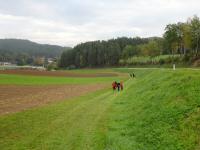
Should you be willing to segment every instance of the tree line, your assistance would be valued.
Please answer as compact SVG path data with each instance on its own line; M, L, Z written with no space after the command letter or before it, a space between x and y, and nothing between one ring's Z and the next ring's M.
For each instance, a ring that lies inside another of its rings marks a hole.
M165 40L165 46L169 49L170 49L172 54L174 54L179 53L184 55L189 54L193 54L197 56L199 53L200 35L200 20L198 16L194 16L193 18L189 18L186 22L180 22L173 24L169 24L166 26L164 36L163 36Z
M77 67L87 67L106 66L110 66L117 65L122 53L124 48L128 45L134 45L143 44L148 42L148 39L136 38L128 38L125 37L121 38L113 39L106 41L96 41L83 43L76 46L71 50L66 51L62 53L60 61L60 67L76 66Z
M177 54L194 59L198 59L200 51L200 19L196 16L192 16L194 17L190 18L185 22L180 22L173 24L169 24L165 27L165 31L162 37L140 38L141 37L130 38L124 37L110 40L106 41L95 41L83 43L79 44L72 49L67 51L63 52L60 58L59 65L61 67L78 67L76 68L85 67L90 67L113 66L118 65L121 59L125 60L137 56L139 57L144 56L152 57L162 55L177 55Z

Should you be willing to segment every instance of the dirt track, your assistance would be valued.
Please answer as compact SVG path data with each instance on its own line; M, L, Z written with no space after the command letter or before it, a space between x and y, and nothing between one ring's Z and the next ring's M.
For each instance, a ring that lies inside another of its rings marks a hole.
M108 86L104 84L96 85L92 84L94 85L63 85L33 86L24 86L4 85L0 86L0 114L6 114L10 113L17 112L30 108L39 106L43 105L57 101L65 100L76 96L80 96L85 94L91 92L107 87Z
M30 70L0 70L0 74L11 74L24 75L41 76L49 76L66 77L109 77L118 76L118 74L116 73L93 73L89 74L88 72L88 74L84 73L85 74L81 73L77 73L68 71L46 71Z

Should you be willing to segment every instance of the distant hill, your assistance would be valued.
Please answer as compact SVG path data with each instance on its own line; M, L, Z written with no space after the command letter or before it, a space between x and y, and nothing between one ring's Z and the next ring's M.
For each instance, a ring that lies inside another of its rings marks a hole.
M68 47L63 47L55 45L41 44L36 43L28 40L14 39L0 39L0 61L6 61L13 62L17 62L19 59L24 58L24 60L33 59L39 57L52 58L59 57L63 51L70 49L72 48Z

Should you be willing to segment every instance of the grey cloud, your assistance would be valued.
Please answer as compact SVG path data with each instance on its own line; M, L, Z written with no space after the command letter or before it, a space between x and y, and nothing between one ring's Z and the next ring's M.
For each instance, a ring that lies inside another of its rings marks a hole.
M50 43L64 45L74 45L78 43L90 40L105 39L122 36L161 36L164 31L165 24L181 21L184 21L195 14L200 15L199 6L199 0L145 0L70 0L14 0L0 0L0 26L1 28L0 32L1 38L7 37L8 38L28 38L28 39L43 43Z

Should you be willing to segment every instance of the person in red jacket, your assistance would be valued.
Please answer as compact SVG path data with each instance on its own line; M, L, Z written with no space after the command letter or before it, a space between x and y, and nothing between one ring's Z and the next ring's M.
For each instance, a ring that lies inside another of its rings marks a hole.
M112 83L113 92L114 91L115 91L117 86L116 81Z

